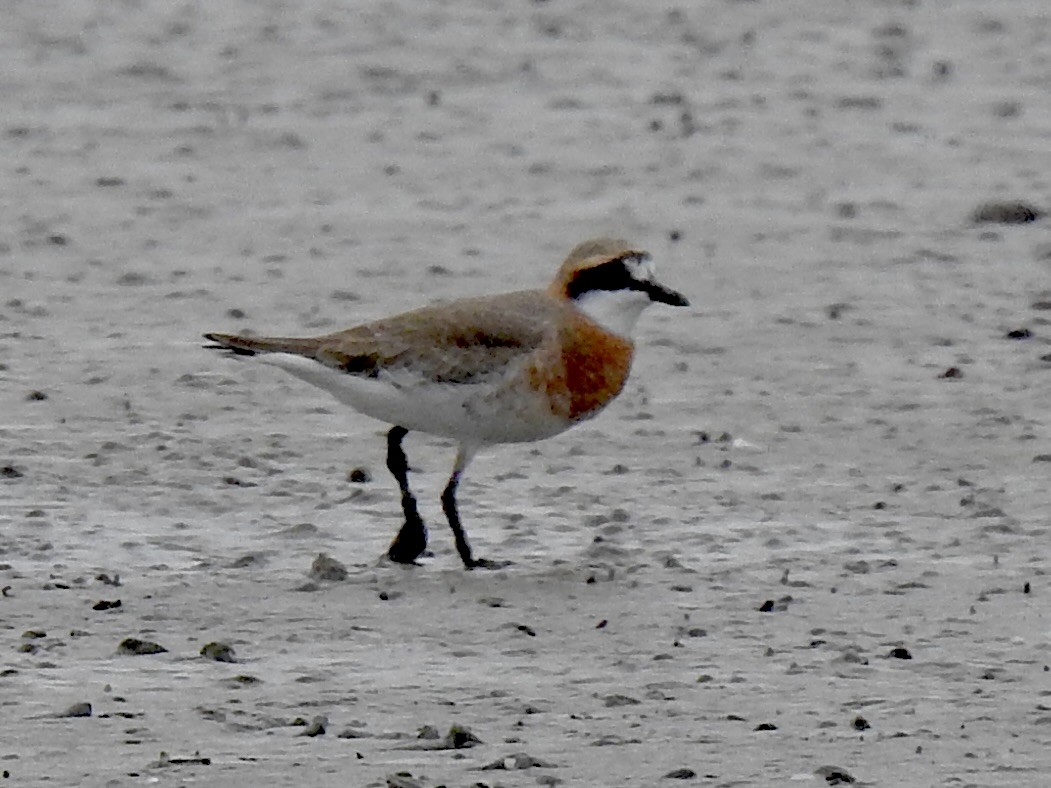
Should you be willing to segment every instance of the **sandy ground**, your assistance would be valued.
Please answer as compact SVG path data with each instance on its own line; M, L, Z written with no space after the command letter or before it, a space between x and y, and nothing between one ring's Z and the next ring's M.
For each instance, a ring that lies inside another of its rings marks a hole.
M87 1L78 3L7 2L0 31L0 587L0 768L11 785L524 786L776 785L1045 786L1051 765L1051 625L1047 606L1051 483L1051 234L1048 221L974 224L971 212L988 200L1051 201L1051 12L1041 0L590 2ZM625 394L595 421L541 445L498 449L479 457L461 491L461 508L478 554L516 562L503 572L462 571L436 501L452 458L449 444L413 435L408 443L436 554L416 570L378 561L400 522L394 486L383 468L383 428L280 372L201 351L203 329L318 333L437 299L542 285L574 242L607 232L629 237L654 252L664 280L690 295L691 310L653 309L642 318L637 365ZM345 581L312 580L307 572L320 552L347 565ZM418 731L467 727L481 743L455 749ZM126 637L161 643L164 654L118 654ZM232 646L234 663L199 656L210 641ZM351 468L367 469L371 483L348 482Z

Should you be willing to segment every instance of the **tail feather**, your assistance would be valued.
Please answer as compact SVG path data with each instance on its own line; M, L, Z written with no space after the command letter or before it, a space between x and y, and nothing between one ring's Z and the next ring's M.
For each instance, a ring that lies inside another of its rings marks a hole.
M251 337L217 333L207 333L203 336L215 344L204 346L208 349L225 350L240 355L254 355L258 353L288 353L315 358L321 342L316 338Z

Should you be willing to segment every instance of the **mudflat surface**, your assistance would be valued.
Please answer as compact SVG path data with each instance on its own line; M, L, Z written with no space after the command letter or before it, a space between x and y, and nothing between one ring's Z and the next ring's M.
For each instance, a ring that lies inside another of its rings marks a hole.
M980 204L1016 200L1041 210L1051 201L1051 15L1042 2L710 2L706 3L142 2L10 2L0 29L0 587L0 767L12 785L522 786L795 785L1042 786L1051 767L1051 675L1048 570L1051 499L1051 233L1047 222L973 222ZM543 444L498 448L478 457L461 490L461 510L478 554L516 562L493 573L462 571L437 505L454 447L413 434L407 444L435 552L420 569L379 561L399 523L397 493L383 466L383 427L276 370L201 351L204 329L316 334L442 298L543 285L575 242L602 233L629 237L655 255L663 279L691 297L690 310L652 309L641 320L635 371L626 392L596 420ZM347 566L341 582L308 577L322 552ZM149 656L117 653L127 637L167 648ZM199 656L213 642L231 646L236 663Z

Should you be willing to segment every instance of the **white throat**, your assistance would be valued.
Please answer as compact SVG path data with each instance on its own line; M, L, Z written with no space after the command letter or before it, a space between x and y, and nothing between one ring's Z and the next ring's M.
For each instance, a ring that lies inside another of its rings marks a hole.
M594 290L581 295L575 299L575 304L585 315L605 329L626 339L631 339L636 324L643 311L652 303L647 293L634 290Z

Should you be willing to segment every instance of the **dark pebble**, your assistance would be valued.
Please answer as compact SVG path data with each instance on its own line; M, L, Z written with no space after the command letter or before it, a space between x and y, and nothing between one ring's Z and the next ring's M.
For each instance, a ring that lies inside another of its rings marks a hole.
M21 478L25 475L19 470L12 466L8 465L6 466L0 467L0 478L7 479L14 479Z
M321 552L317 557L312 564L308 574L311 579L338 582L346 580L348 576L348 572L345 566L340 562Z
M1005 335L1007 339L1022 340L1033 338L1033 334L1031 330L1027 328L1022 328L1018 329L1012 330Z
M612 708L633 705L639 705L640 701L632 697L621 694L613 694L603 697L603 705L608 708Z
M533 768L552 768L554 765L540 760L524 753L516 753L503 758L498 759L488 764L482 766L480 770L523 770Z
M822 766L815 770L815 774L824 778L829 785L833 785L850 784L855 783L855 778L849 774L846 770L839 767L831 766Z
M911 654L905 647L895 647L889 652L889 657L897 659L909 660L913 659Z
M1028 204L1014 201L991 201L978 206L972 214L972 220L976 223L1021 224L1032 222L1041 217L1042 211Z
M219 642L210 642L201 647L199 654L203 657L216 661L230 663L234 663L238 661L232 647L227 644Z
M853 728L859 731L863 731L868 729L871 727L865 718L859 716L853 719L851 724Z
M104 611L122 607L122 601L118 599L119 600L100 600L93 605L91 609L98 611Z
M363 468L354 468L348 474L348 481L352 483L361 484L367 483L371 481L371 476L367 470Z
M80 718L92 716L92 705L88 702L80 702L72 705L57 716L67 718Z
M778 729L776 725L771 723L761 723L754 728L754 731L773 731Z
M37 390L29 392L26 398L29 401L43 401L48 399L48 395L44 392Z
M793 599L789 594L776 600L766 600L758 609L759 612L783 612L787 610Z
M684 780L697 778L697 774L692 770L688 768L680 768L669 772L663 776L666 779L679 779Z
M527 625L517 625L517 630L522 632L526 634L531 637L535 637L536 633L534 629Z
M149 655L168 652L168 650L162 646L154 642L142 640L135 638L126 638L118 645L118 653L126 655Z
M317 737L325 734L328 720L325 716L319 716L314 718L308 726L298 735L305 737Z
M959 379L963 377L963 373L961 369L955 366L951 366L938 376L942 379Z

